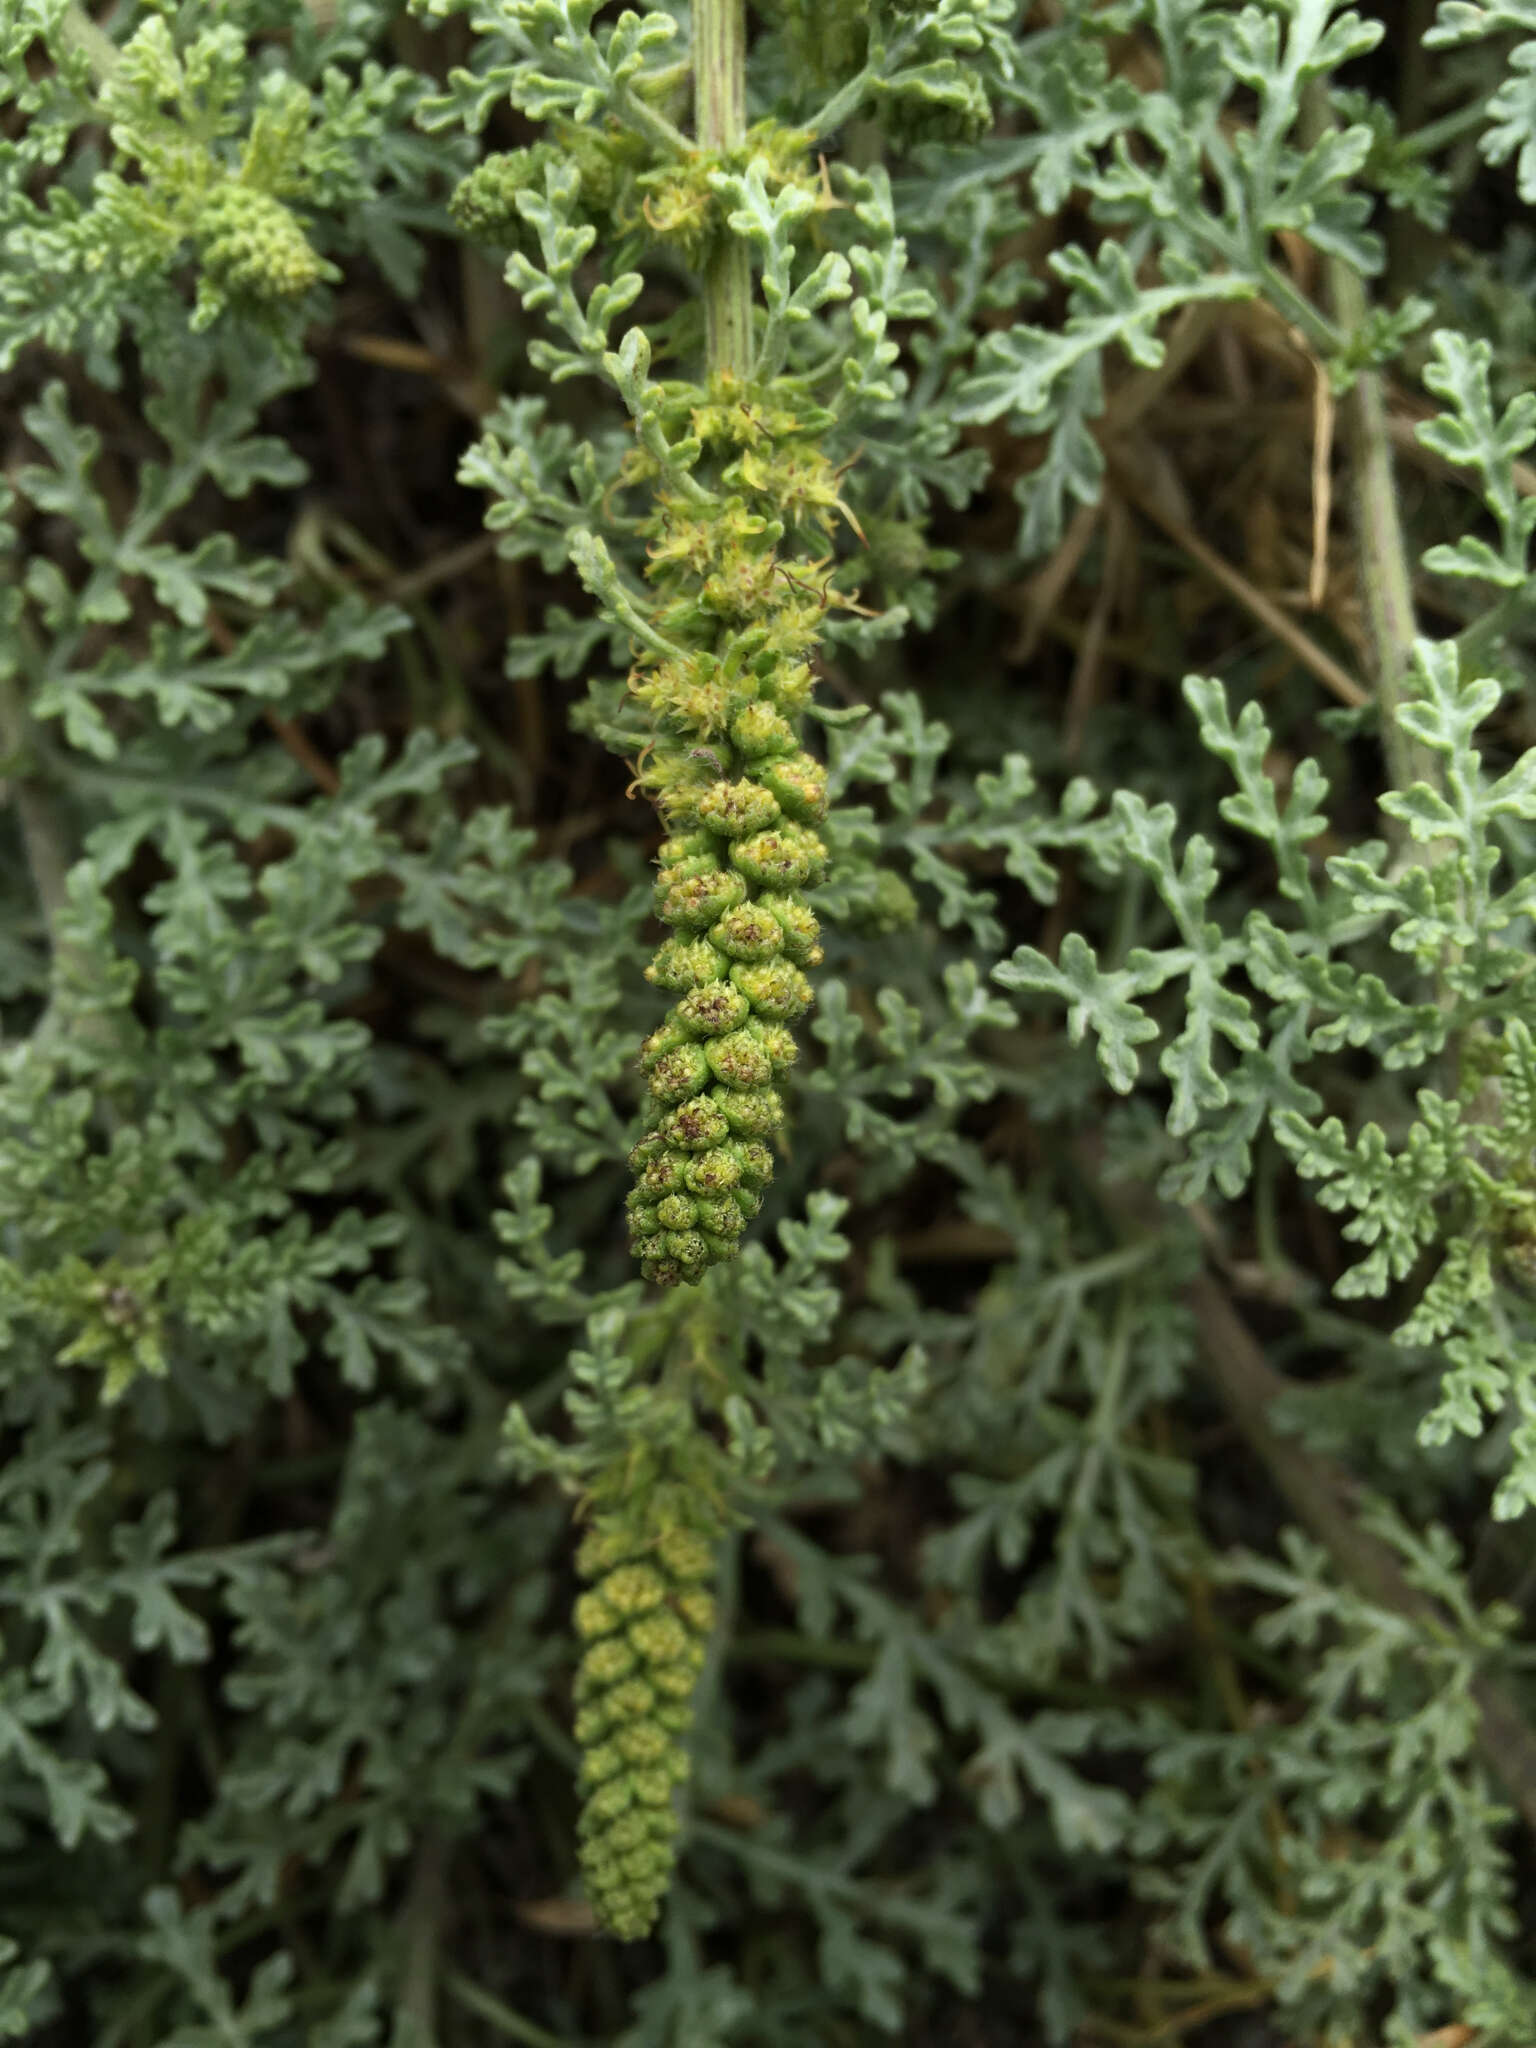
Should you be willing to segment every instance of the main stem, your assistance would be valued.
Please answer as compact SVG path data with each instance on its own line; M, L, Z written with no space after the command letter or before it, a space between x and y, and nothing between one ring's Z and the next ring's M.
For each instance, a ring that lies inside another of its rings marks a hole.
M737 147L746 134L746 0L694 0L694 42L696 132L700 147L711 152ZM752 367L752 282L749 252L744 240L726 230L708 260L703 274L708 374L746 380Z
M1438 790L1441 780L1436 756L1413 739L1400 725L1401 694L1417 632L1410 553L1401 521L1383 381L1375 370L1360 371L1345 406L1353 468L1353 490L1360 578L1375 661L1375 683L1382 747L1392 785L1399 791L1421 781ZM1369 310L1365 286L1356 269L1343 258L1333 254L1324 265L1335 322L1345 338L1361 331ZM1314 80L1303 99L1303 132L1310 145L1335 127L1326 89Z
M0 685L0 754L16 762L13 780L0 783L0 807L8 797L14 804L25 857L42 914L53 958L53 994L35 1032L39 1043L46 1042L58 1025L57 1006L66 952L58 933L59 921L69 903L67 879L72 859L68 838L49 791L26 761L29 728L26 709L14 678L7 677Z
M1354 469L1355 518L1362 587L1374 652L1382 746L1394 787L1403 789L1418 781L1438 789L1440 778L1436 757L1413 740L1400 724L1402 690L1417 629L1409 552L1401 520L1383 384L1378 372L1366 368L1358 373L1346 410ZM1327 267L1336 316L1347 333L1359 331L1368 311L1365 290L1355 270L1341 258L1330 258Z

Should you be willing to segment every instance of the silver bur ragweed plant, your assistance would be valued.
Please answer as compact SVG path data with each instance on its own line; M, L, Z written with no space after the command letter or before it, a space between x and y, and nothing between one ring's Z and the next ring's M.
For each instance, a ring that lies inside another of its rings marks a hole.
M1536 853L1531 8L1301 0L658 1L0 0L0 2035L105 2048L805 2048L806 2042L1238 2048L1531 2048L1536 2039L1536 1708L1527 1530L1536 1489L1536 1055L1529 992Z
M828 442L858 422L861 391L891 360L884 309L854 295L854 280L878 277L881 251L814 247L818 224L842 212L881 231L887 292L902 274L885 180L837 181L806 153L817 131L745 126L746 12L735 0L696 12L690 66L695 134L687 137L659 113L645 55L672 57L672 25L659 16L593 35L538 4L497 17L509 45L544 49L501 78L514 107L599 125L571 162L545 145L487 162L459 189L458 215L482 234L520 237L506 273L529 308L546 311L569 345L543 343L540 362L555 377L599 370L623 398L634 436L603 489L605 528L643 551L642 585L599 530L572 521L564 539L572 566L635 656L626 695L643 719L630 786L651 796L664 828L653 907L672 932L645 972L677 1000L640 1052L648 1107L626 1211L630 1241L648 1281L697 1285L712 1266L735 1257L773 1171L770 1146L785 1118L777 1078L792 1065L822 948L807 892L826 877L826 768L801 742L824 614L858 601L835 590L837 524L863 537ZM647 1475L622 1433L596 1478L617 1501L596 1519L577 1562L594 1585L575 1608L586 1651L576 1686L583 1775L582 1863L600 1921L628 1938L650 1930L666 1881L693 1689L711 1619L711 1524L681 1478ZM603 346L608 326L643 290L643 272L617 269L583 300L574 285L582 258L609 237L628 261L683 260L696 295L676 345L695 354L695 379L652 380L653 345L634 325L616 350ZM495 430L463 472L499 492L498 523L517 535L543 510L528 473ZM483 109L479 80L462 74L428 119ZM866 338L860 351L825 313L850 301ZM684 1395L683 1440L704 1421ZM926 295L908 291L902 311L925 313Z

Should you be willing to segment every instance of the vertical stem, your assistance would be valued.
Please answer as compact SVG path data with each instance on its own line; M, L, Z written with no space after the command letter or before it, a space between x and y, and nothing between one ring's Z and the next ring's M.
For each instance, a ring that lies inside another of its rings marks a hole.
M1356 524L1361 581L1373 646L1382 743L1392 782L1399 790L1416 781L1439 787L1438 760L1404 733L1398 718L1401 690L1417 629L1408 550L1398 504L1394 463L1381 376L1373 370L1360 371L1345 408L1352 460ZM1364 288L1356 272L1340 258L1329 258L1327 268L1336 317L1347 333L1363 324L1367 310Z
M447 1858L442 1838L429 1831L421 1842L398 1934L402 1951L396 2022L396 2039L409 2048L434 2048L437 2041L436 2010L443 1916L448 1903Z
M72 859L67 836L53 804L51 794L24 761L29 730L26 708L12 676L0 678L0 753L18 761L13 780L0 783L0 805L8 798L15 806L23 848L53 956L53 994L35 1032L41 1043L56 1029L60 971L66 956L58 935L59 920L69 904L67 879Z
M1437 13L1435 0L1403 0L1393 42L1398 55L1396 109L1399 132L1406 136L1421 129L1432 94L1432 59L1424 41ZM1403 296L1425 280L1442 254L1444 241L1405 211L1392 213L1386 225L1388 255L1387 278L1395 296Z
M745 0L695 0L693 16L697 140L705 151L729 150L739 144L746 132L745 60L746 28ZM744 380L750 375L752 360L752 284L749 251L743 240L727 231L709 257L704 271L707 365L710 376L728 375Z
M111 38L80 4L69 4L60 24L64 39L86 54L97 85L104 84L113 74L119 60L119 52Z
M1439 761L1402 729L1399 718L1401 691L1417 632L1410 556L1401 520L1382 378L1373 370L1361 370L1344 407L1350 450L1359 569L1374 657L1375 681L1381 739L1391 784L1401 790L1418 781L1439 788ZM1357 271L1343 258L1331 254L1324 260L1328 294L1336 323L1345 339L1363 326L1369 309L1364 285ZM1302 131L1310 143L1334 126L1326 89L1314 81L1304 94Z

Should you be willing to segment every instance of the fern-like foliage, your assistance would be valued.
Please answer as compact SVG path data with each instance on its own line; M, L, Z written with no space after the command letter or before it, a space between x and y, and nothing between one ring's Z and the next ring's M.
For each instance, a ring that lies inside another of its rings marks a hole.
M1252 2027L1301 2048L1531 2048L1536 1741L1524 1511L1536 1496L1536 1047L1528 1002L1536 847L1532 246L1513 208L1533 181L1530 6L1263 0L652 1L12 0L0 6L0 1447L0 2035L50 2048L473 2048L489 2038L641 2048L1183 2040Z

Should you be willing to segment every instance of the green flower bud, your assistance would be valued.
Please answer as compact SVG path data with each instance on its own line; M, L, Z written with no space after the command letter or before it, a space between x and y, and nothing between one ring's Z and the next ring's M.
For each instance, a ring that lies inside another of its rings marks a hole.
M686 941L674 939L664 943L646 971L647 978L656 985L669 991L680 992L705 986L723 978L729 965L712 944L705 940Z
M202 255L204 267L228 293L255 299L296 297L324 279L340 274L311 247L296 216L276 198L232 179L215 188L201 209L197 228L204 238Z
M813 999L811 984L803 972L782 957L759 962L739 962L731 969L730 980L761 1020L788 1024L803 1015Z
M604 1852L615 1855L625 1855L650 1843L667 1840L677 1830L667 1826L667 1815L648 1810L632 1810L609 1824L602 1837Z
M613 1746L619 1752L621 1763L634 1764L652 1767L663 1766L676 1751L667 1731L651 1720L638 1720L621 1727L613 1738Z
M641 1050L641 1066L649 1072L669 1053L681 1047L690 1046L693 1042L692 1034L680 1027L674 1019L670 1018L643 1042Z
M771 606L775 594L774 585L776 565L771 554L753 555L742 549L728 556L713 573L706 577L698 592L697 604L723 621L744 622L756 618Z
M546 146L520 149L488 156L460 183L451 196L448 209L457 225L478 239L509 243L516 240L522 224L516 205L517 193L532 186L542 189L545 164L557 153Z
M690 1588L674 1593L673 1598L675 1609L699 1635L705 1635L713 1628L716 1610L713 1596L701 1588Z
M743 991L726 983L716 983L709 987L692 991L678 1004L675 1014L679 1022L694 1032L707 1035L719 1035L738 1028L751 1014L750 1000Z
M801 752L789 758L765 763L758 772L765 789L771 793L788 817L805 825L812 825L825 818L827 807L827 780L825 768L808 754Z
M611 1637L602 1641L592 1643L584 1653L578 1672L577 1685L578 1694L609 1686L623 1679L634 1670L639 1660L635 1649L623 1638Z
M686 1758L678 1758L672 1769L660 1767L633 1772L628 1780L632 1790L634 1804L646 1807L664 1807L669 1803L674 1786L687 1771Z
M633 1535L624 1525L608 1517L595 1523L586 1533L578 1550L576 1562L578 1571L585 1580L596 1580L635 1558L639 1549Z
M577 1713L573 1723L573 1736L583 1751L600 1743L611 1724L612 1718L606 1699L585 1707Z
M635 1151L636 1193L626 1206L631 1243L649 1280L667 1286L699 1280L711 1262L733 1257L769 1174L763 1140L783 1122L783 1105L771 1081L796 1058L790 1027L813 998L803 969L821 960L816 919L801 897L825 875L828 850L814 828L827 812L827 771L798 741L795 721L810 703L826 593L779 558L792 529L831 525L841 477L820 441L833 416L774 386L748 389L726 379L668 402L685 407L700 461L696 487L685 498L652 451L638 445L623 462L622 481L655 486L651 511L639 524L647 545L646 577L656 590L650 624L676 651L639 653L630 688L656 722L635 769L639 785L651 792L668 834L659 854L655 910L678 934L660 948L647 976L680 999L641 1053L653 1104L647 1141ZM708 179L691 166L640 172L652 234L700 233ZM814 191L801 135L776 129L772 176ZM726 1140L756 1146L751 1176L741 1171Z
M780 817L780 804L771 790L749 780L733 782L718 782L705 792L698 805L699 818L714 832L727 839L737 840L777 824Z
M650 1222L643 1218L638 1221L632 1212L627 1218L629 1236L631 1248L637 1257L664 1259L668 1257L666 1242L667 1232L654 1208L651 1213L655 1220Z
M718 866L718 847L707 832L700 831L669 837L657 850L657 863L662 868L701 856Z
M714 1621L714 1603L705 1585L714 1575L714 1551L699 1527L667 1519L680 1509L696 1514L675 1478L641 1489L642 1515L606 1511L589 1527L578 1550L578 1566L601 1583L578 1602L578 1629L610 1630L585 1651L577 1676L575 1733L582 1750L581 1781L584 1797L577 1835L588 1896L603 1926L628 1940L649 1932L669 1879L679 1822L672 1794L690 1772L684 1738L692 1721L692 1693L705 1657L705 1638Z
M824 876L827 857L825 845L817 835L805 828L786 824L733 843L730 860L740 873L761 886L783 889L815 884Z
M776 666L765 692L789 721L799 717L809 705L814 694L815 678L809 666L804 661L795 661ZM788 637L799 637L791 633Z
M627 1632L628 1639L653 1682L660 1683L655 1667L689 1663L695 1675L702 1666L703 1652L681 1619L672 1611L664 1609L631 1624Z
M607 1635L621 1627L621 1617L611 1606L600 1591L591 1591L581 1596L574 1605L573 1618L577 1634L586 1639Z
M698 1582L712 1578L715 1567L714 1549L703 1536L694 1531L678 1527L672 1527L663 1531L657 1540L654 1553L657 1562L675 1581Z
M684 1183L695 1194L702 1197L714 1197L729 1191L738 1185L742 1176L742 1164L732 1149L721 1146L689 1159L683 1170Z
M579 1826L594 1831L609 1821L626 1813L635 1802L635 1788L633 1778L626 1774L610 1778L590 1792L585 1802Z
M733 1152L739 1166L743 1184L750 1188L762 1188L771 1180L773 1167L772 1156L765 1144L755 1141L734 1144Z
M684 1186L681 1163L671 1151L664 1151L644 1165L636 1191L644 1198L657 1202L667 1195L681 1191Z
M618 1567L603 1578L599 1590L615 1613L625 1621L660 1607L668 1596L663 1577L648 1563L633 1563Z
M798 1045L793 1035L785 1026L778 1024L763 1024L758 1027L759 1039L774 1072L780 1072L792 1065L798 1057Z
M615 1743L604 1743L584 1750L582 1758L581 1774L584 1785L599 1787L612 1780L625 1770L626 1758Z
M698 1672L692 1663L682 1660L677 1662L652 1665L649 1673L650 1681L657 1691L677 1702L691 1699L697 1680Z
M659 1059L649 1072L648 1083L653 1098L659 1103L668 1104L683 1100L697 1093L706 1085L711 1069L703 1050L696 1043L671 1049Z
M602 1923L622 1940L639 1940L650 1932L656 1916L656 1908L651 1885L624 1886L611 1890L599 1890L594 1882L592 1889L592 1897ZM653 1888L659 1893L666 1889L666 1880L664 1876Z
M703 845L695 844L695 837L667 841L667 847L673 849L671 858L658 858L658 878L661 884L670 885L696 876L717 872L721 864L718 842L701 834L695 836L706 841Z
M669 1112L659 1126L657 1135L668 1145L692 1152L704 1151L720 1145L728 1135L729 1125L717 1106L709 1102L694 1099ZM681 1171L686 1178L686 1168Z
M784 933L778 917L761 902L748 902L727 912L712 928L709 935L710 947L733 960L753 962L766 960L778 954L784 946ZM723 974L729 961L722 959L720 965Z
M728 1034L719 1039L707 1042L703 1049L710 1069L720 1082L734 1090L748 1090L760 1087L772 1078L773 1064L756 1028L749 1027Z
M696 875L658 892L657 915L665 922L693 930L703 930L711 925L728 910L745 901L747 890L741 874L722 870L715 873Z
M783 1101L772 1087L741 1089L716 1087L709 1097L722 1111L733 1133L741 1137L760 1138L770 1135L783 1124Z
M613 1688L605 1703L615 1724L649 1715L656 1706L658 1697L653 1688L644 1679L636 1678L628 1680Z
M761 896L756 907L772 915L780 928L782 951L794 962L802 966L817 964L822 956L818 942L820 925L813 912L797 898L776 894Z
M733 1242L743 1231L746 1221L731 1195L714 1200L702 1200L694 1205L695 1222L713 1251L717 1242Z
M697 1231L691 1230L669 1232L666 1238L668 1257L676 1263L686 1277L693 1279L700 1277L710 1262L709 1248Z
M730 727L732 744L746 757L753 760L788 753L795 748L794 728L770 702L760 699L746 704L733 718Z

